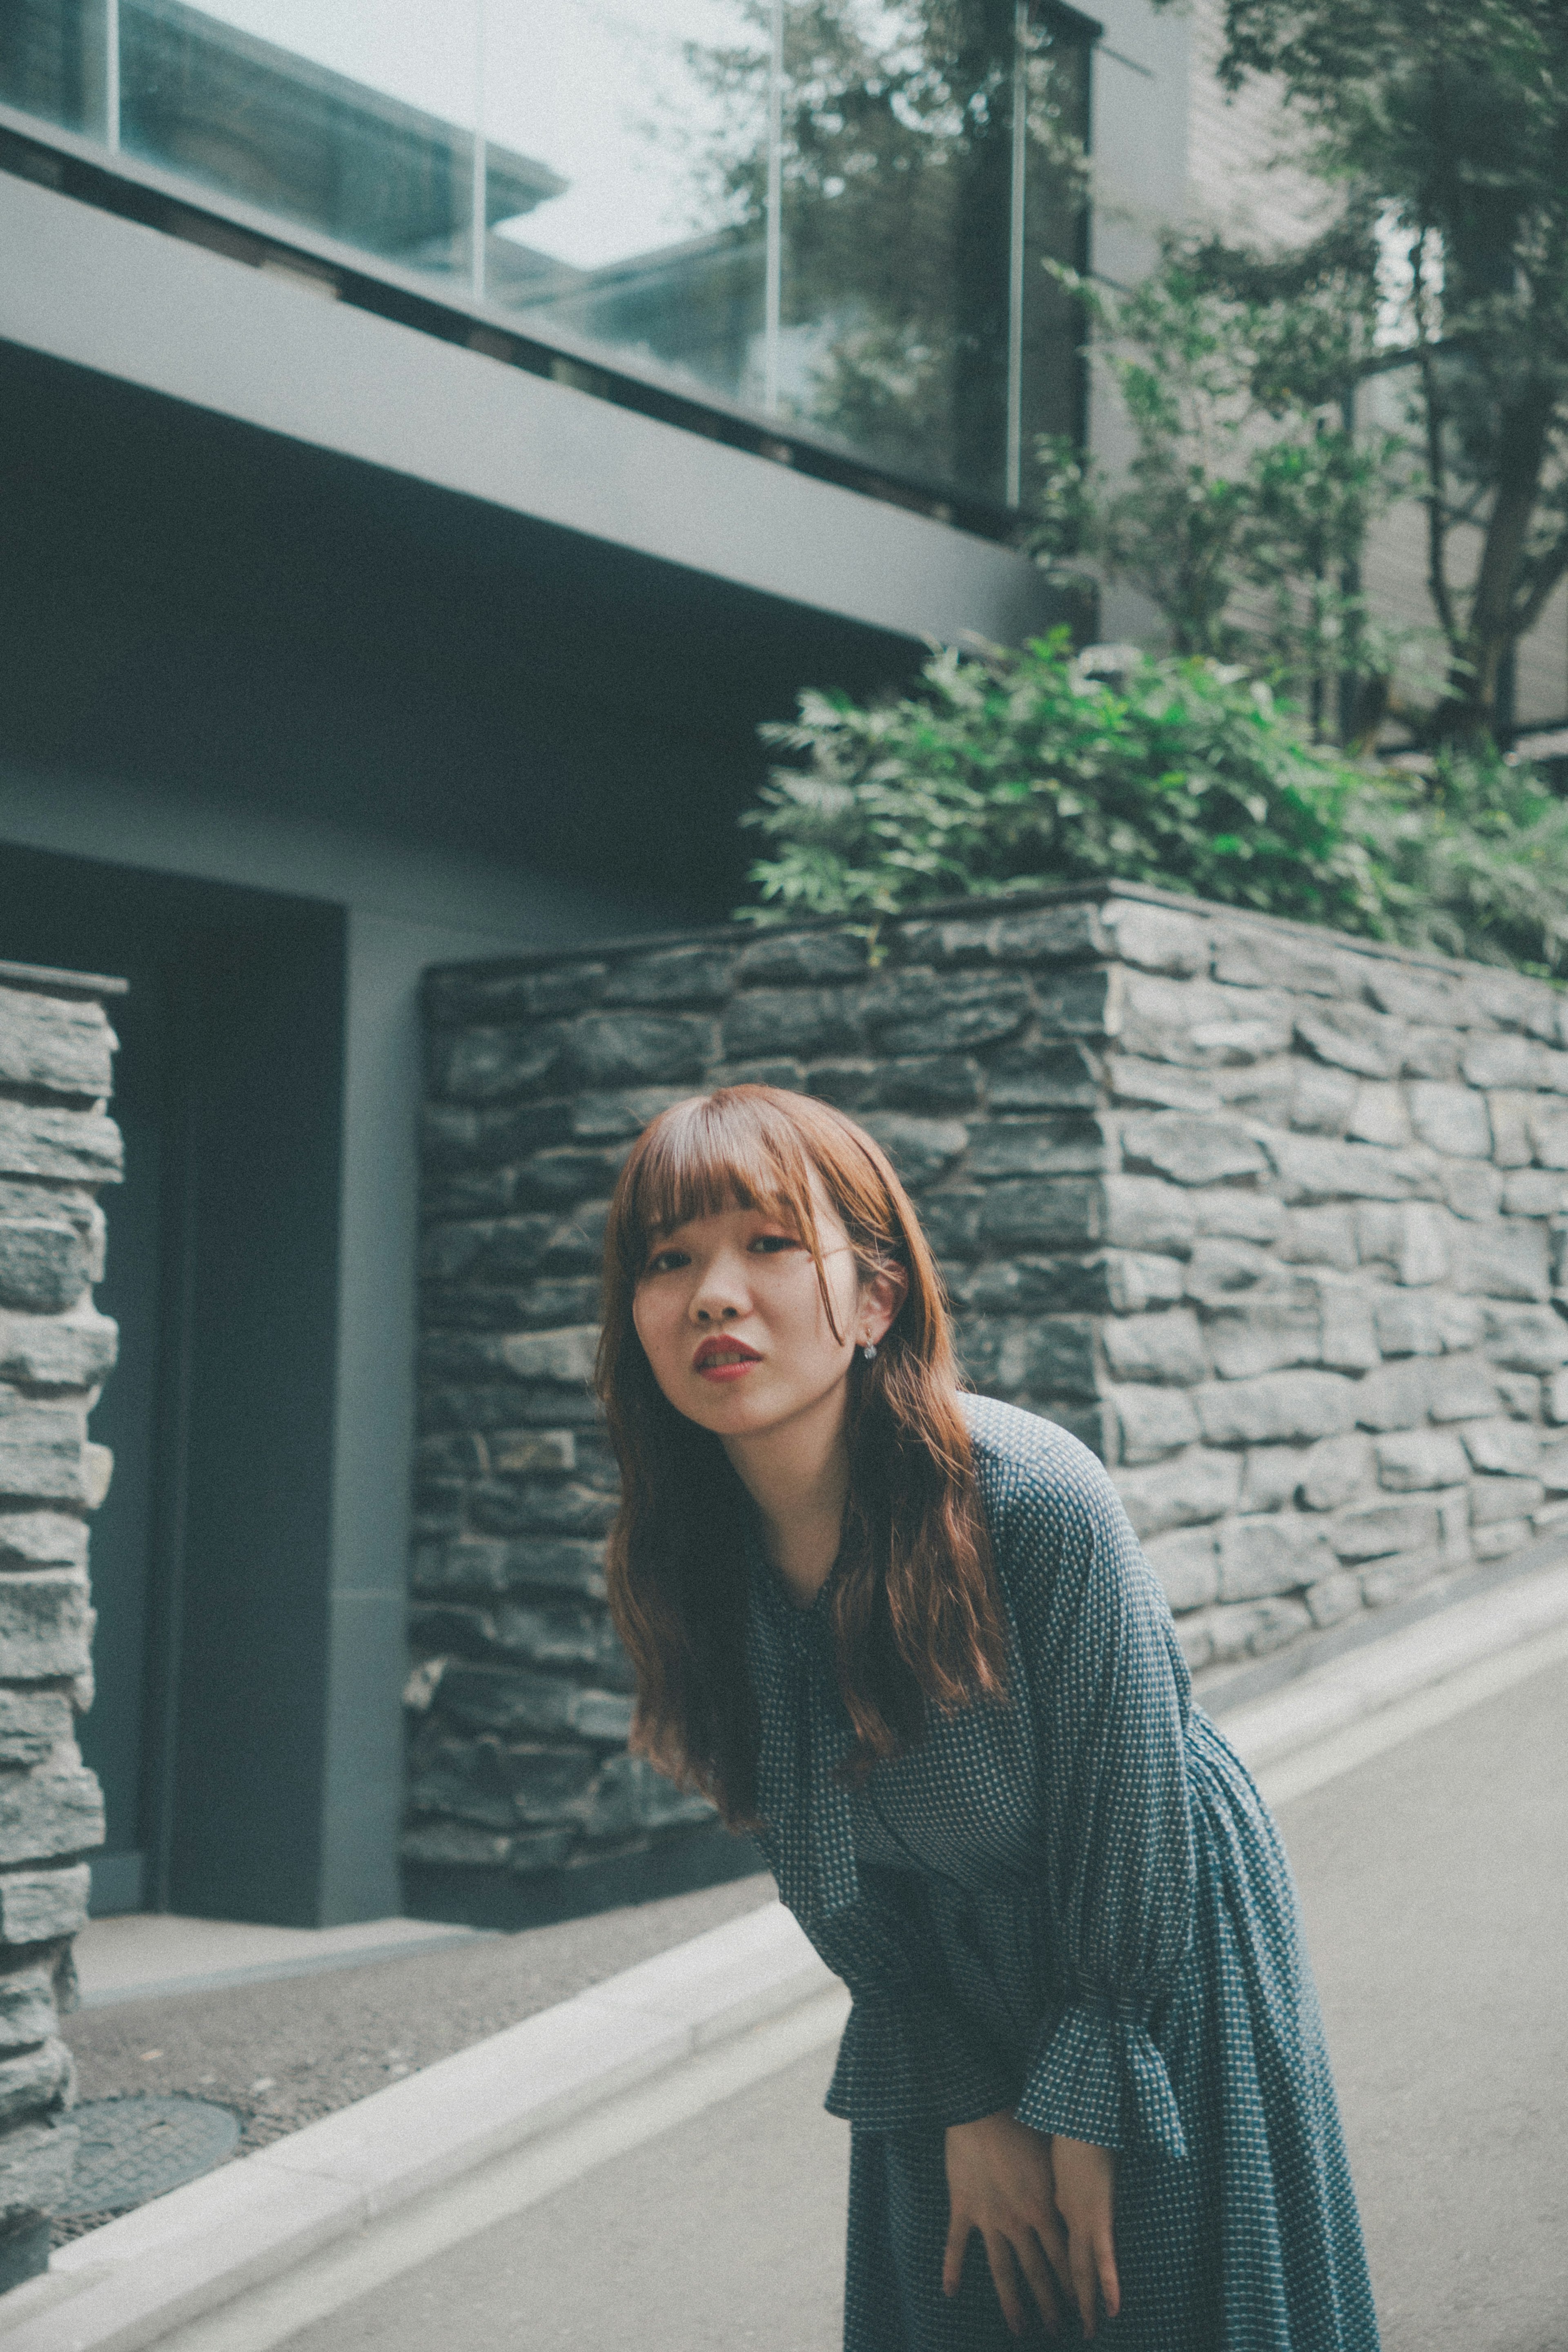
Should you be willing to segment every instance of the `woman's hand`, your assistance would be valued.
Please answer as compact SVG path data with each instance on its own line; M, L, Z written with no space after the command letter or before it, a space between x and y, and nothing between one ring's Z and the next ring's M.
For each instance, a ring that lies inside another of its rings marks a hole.
M1006 2321L1014 2335L1021 2335L1025 2320L1018 2273L1027 2282L1049 2332L1056 2334L1060 2312L1051 2273L1064 2293L1078 2304L1085 2338L1094 2336L1102 2295L1106 2315L1114 2319L1121 2306L1113 2232L1115 2160L1111 2151L1058 2136L1048 2140L1003 2110L973 2123L948 2127L945 2137L951 2221L944 2261L943 2289L949 2297L957 2292L969 2233L980 2231Z
M1103 2147L1054 2135L1050 2143L1056 2210L1067 2232L1070 2288L1078 2305L1086 2338L1095 2332L1098 2296L1103 2296L1106 2315L1113 2320L1119 2313L1120 2298L1113 2241L1115 2156Z
M946 2156L950 2203L950 2223L943 2266L943 2291L949 2297L957 2293L969 2235L977 2230L984 2242L996 2290L1009 2328L1016 2336L1024 2331L1024 2311L1018 2276L1021 2271L1050 2334L1058 2332L1058 2305L1051 2270L1066 2289L1070 2282L1069 2244L1054 2200L1050 2141L1002 2110L973 2122L946 2127Z

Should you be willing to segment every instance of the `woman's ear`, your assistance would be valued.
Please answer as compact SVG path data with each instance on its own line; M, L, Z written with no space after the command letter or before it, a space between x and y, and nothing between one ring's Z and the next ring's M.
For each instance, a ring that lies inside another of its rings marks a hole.
M867 1342L879 1346L894 1322L909 1289L908 1271L894 1263L879 1267L862 1286L856 1329L857 1344Z

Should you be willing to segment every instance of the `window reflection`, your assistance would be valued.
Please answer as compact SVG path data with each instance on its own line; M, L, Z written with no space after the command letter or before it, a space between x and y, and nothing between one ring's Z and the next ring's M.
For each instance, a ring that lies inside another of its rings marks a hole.
M704 398L733 403L890 471L996 505L1028 503L1034 440L1079 428L1079 321L1042 261L1079 258L1082 205L1067 152L1087 126L1089 55L1082 20L1021 9L1014 0L6 0L0 7L0 99L402 268L444 278L559 350L620 361Z

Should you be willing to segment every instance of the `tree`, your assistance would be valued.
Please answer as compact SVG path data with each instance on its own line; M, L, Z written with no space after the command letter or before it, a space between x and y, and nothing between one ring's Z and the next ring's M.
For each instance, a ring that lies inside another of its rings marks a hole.
M1346 413L1349 395L1375 345L1378 296L1364 223L1355 223L1314 251L1306 285L1234 284L1234 257L1199 241L1167 236L1158 268L1127 294L1109 294L1066 274L1096 323L1095 359L1113 378L1134 436L1134 452L1119 488L1062 439L1042 451L1046 486L1032 546L1062 583L1087 555L1107 577L1134 582L1162 612L1176 655L1242 661L1309 708L1321 731L1354 733L1351 687L1388 676L1396 641L1376 624L1360 587L1360 568L1369 526L1406 485L1409 469L1402 436L1355 430Z
M1226 0L1222 80L1235 89L1249 75L1274 75L1308 131L1317 167L1344 188L1348 210L1378 210L1385 246L1403 275L1386 346L1368 366L1397 369L1408 384L1424 454L1428 585L1448 646L1448 679L1432 730L1437 740L1479 740L1497 728L1511 656L1568 572L1568 8L1562 0Z

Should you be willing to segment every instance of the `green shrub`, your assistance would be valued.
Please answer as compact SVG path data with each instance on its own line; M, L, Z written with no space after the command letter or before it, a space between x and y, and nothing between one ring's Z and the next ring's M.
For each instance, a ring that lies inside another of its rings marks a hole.
M934 653L915 692L872 706L818 691L802 696L799 721L763 731L789 755L742 822L761 834L767 851L749 870L761 904L739 910L754 921L819 913L877 919L924 902L1111 877L1471 957L1555 970L1568 962L1568 812L1525 769L1448 758L1429 779L1362 766L1308 739L1292 712L1241 671L1199 659L1075 657L1063 631L1013 650Z

